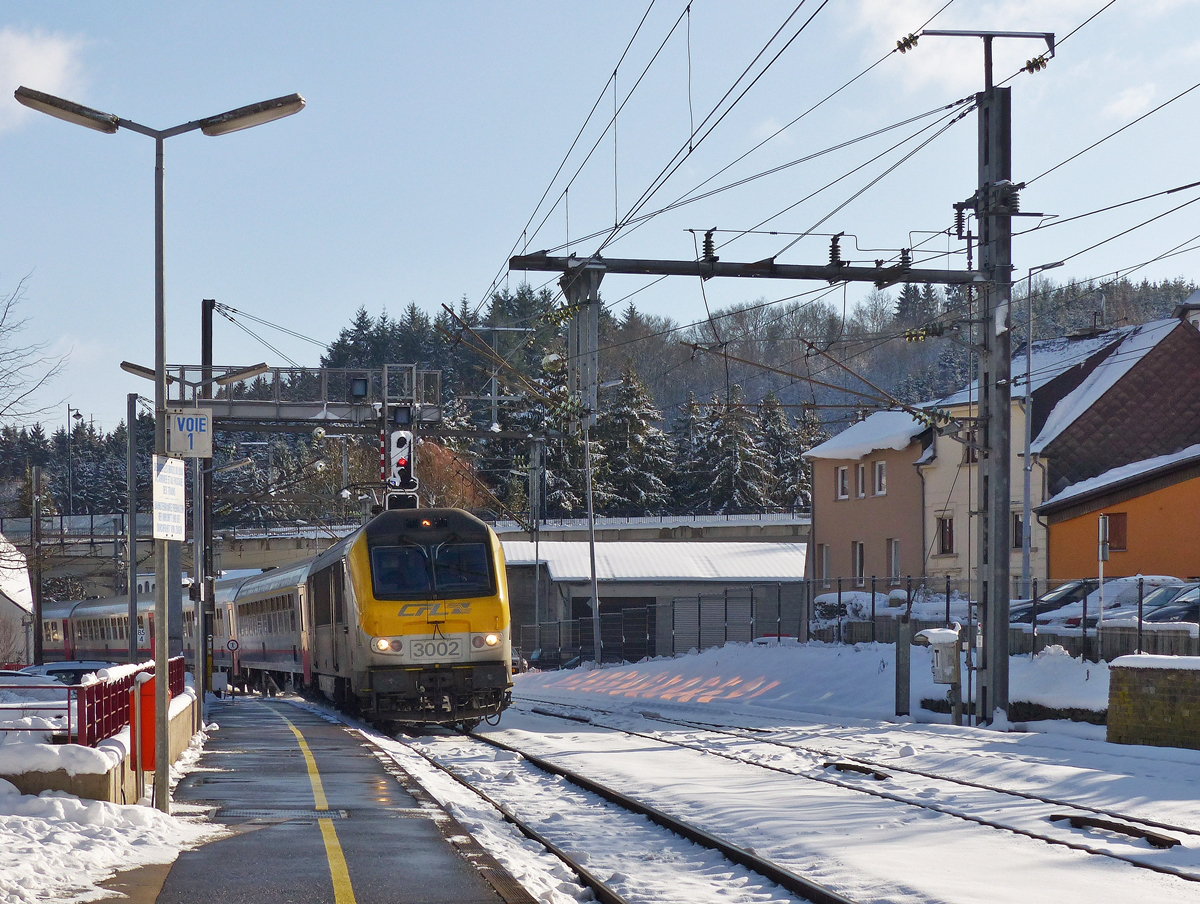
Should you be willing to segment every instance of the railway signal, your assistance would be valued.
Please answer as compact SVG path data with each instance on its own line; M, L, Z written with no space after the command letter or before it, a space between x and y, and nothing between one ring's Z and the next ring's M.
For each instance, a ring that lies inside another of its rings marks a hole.
M390 455L391 473L386 482L389 488L401 490L416 490L419 486L419 482L414 473L415 459L415 446L413 433L406 430L396 430L391 433L390 444Z

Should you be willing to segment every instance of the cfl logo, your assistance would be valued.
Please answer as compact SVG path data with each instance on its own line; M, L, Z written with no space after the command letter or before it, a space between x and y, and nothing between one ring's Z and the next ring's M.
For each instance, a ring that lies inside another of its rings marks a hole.
M431 603L406 603L400 609L398 615L402 617L425 617L429 618L442 617L449 615L468 615L472 606L467 602L433 602Z

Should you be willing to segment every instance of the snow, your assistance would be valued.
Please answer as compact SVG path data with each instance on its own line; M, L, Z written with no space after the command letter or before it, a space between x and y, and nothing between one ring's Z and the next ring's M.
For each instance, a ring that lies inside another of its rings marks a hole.
M941 645L957 643L960 637L960 630L957 628L930 628L918 632L916 636L925 638L932 645Z
M30 580L26 564L26 558L4 535L0 533L0 595L10 600L18 607L28 613L32 612L33 604Z
M1181 325L1181 320L1170 318L1144 324L1134 328L1115 350L1108 355L1076 389L1066 395L1053 409L1038 435L1031 444L1031 452L1039 454L1108 391L1166 336Z
M625 702L629 712L643 708L648 700L724 712L731 708L889 720L895 718L895 650L892 644L868 643L853 646L813 643L784 645L731 643L699 653L609 668L527 673L515 676L516 693L541 697L548 693L567 702L593 698ZM1034 656L1010 657L1010 700L1056 708L1107 710L1108 666L1071 658L1060 646L1049 646ZM949 716L921 710L921 699L945 699L946 686L933 684L931 647L912 646L911 650L910 711L918 722L948 722Z
M1045 502L1038 510L1042 511L1048 506L1057 505L1069 500L1107 488L1116 484L1144 476L1149 476L1154 472L1200 458L1200 444L1195 444L1177 452L1154 457L1114 468L1097 476L1083 480L1071 485Z
M1142 654L1131 654L1118 657L1111 664L1111 668L1132 668L1186 670L1200 671L1200 657Z
M863 457L876 450L903 450L927 427L905 411L881 411L874 413L828 440L803 453L804 458L814 459L855 460Z
M803 580L807 545L803 543L779 542L656 542L615 541L596 544L596 572L599 581L741 581L786 582ZM540 543L539 553L554 582L585 582L591 580L588 544L566 541L546 541ZM511 565L534 565L535 544L529 541L502 541L506 564Z
M1032 391L1036 391L1072 368L1086 363L1088 359L1123 340L1134 331L1135 327L1125 327L1093 337L1084 338L1058 337L1034 342L1031 352ZM1023 348L1012 356L1011 365L1012 381L1014 398L1023 396L1026 370L1026 355ZM979 402L978 382L974 381L967 387L932 404L941 407L966 404L970 401Z

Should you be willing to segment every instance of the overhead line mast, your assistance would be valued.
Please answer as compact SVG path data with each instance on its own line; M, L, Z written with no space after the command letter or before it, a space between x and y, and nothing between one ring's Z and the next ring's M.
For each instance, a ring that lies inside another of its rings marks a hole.
M975 598L981 607L980 620L984 633L976 712L989 721L1008 712L1008 631L1010 574L1009 547L1011 396L1011 218L1019 214L1018 189L1011 179L1011 89L993 85L992 43L995 38L1023 38L1045 40L1049 51L1027 62L1026 71L1039 71L1054 54L1054 33L1042 32L923 30L920 36L970 36L984 39L985 88L975 97L978 111L978 189L971 198L954 206L961 225L963 209L972 209L980 225L980 269L960 271L913 268L907 250L896 265L854 266L841 262L834 238L829 265L781 265L772 258L749 263L720 262L706 241L704 257L696 260L608 259L596 254L589 257L551 257L545 252L511 257L509 269L558 273L570 316L568 335L568 391L584 413L585 424L596 416L598 382L598 286L607 273L673 276L796 279L834 282L870 282L880 288L901 282L946 285L982 284L984 290L979 361L980 405L977 429L982 435L977 513L982 516ZM909 35L896 44L901 53L916 47L918 36Z

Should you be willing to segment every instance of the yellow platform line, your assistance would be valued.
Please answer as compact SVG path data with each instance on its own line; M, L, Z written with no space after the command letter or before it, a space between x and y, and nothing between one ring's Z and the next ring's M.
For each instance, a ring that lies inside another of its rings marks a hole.
M336 904L356 904L345 858L331 818L319 818L318 822L320 827L330 868ZM288 719L280 713L275 712L288 726L294 735L305 759L309 778L312 787L316 810L321 811L329 809L321 778L311 751L300 730Z

